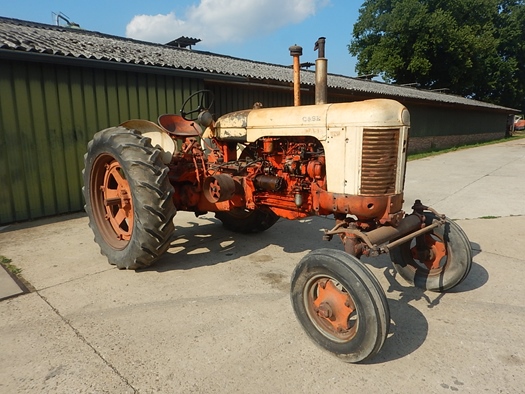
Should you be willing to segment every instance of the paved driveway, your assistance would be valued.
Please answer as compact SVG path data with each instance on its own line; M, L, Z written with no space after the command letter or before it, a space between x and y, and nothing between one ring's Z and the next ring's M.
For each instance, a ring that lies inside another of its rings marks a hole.
M117 270L101 256L83 214L9 227L0 232L0 254L12 259L37 291L0 302L0 393L80 392L85 393L237 393L410 393L485 392L522 393L525 386L525 291L523 270L525 266L525 140L445 154L409 163L406 186L407 202L417 198L456 219L470 237L475 256L472 271L463 283L447 294L421 292L397 280L386 256L366 260L386 291L392 316L391 332L380 354L367 364L346 364L317 348L303 332L293 314L289 298L289 278L296 263L310 250L321 247L342 248L337 241L322 242L320 229L333 226L331 219L315 218L299 222L279 221L271 230L257 236L229 234L211 215L198 219L182 211L175 217L176 233L171 249L154 267L138 272Z

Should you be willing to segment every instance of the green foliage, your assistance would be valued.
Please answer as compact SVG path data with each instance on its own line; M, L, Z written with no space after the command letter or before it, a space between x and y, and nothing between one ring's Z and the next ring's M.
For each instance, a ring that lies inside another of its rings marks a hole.
M5 267L8 271L17 276L21 274L22 271L23 270L11 264L12 260L7 258L4 256L0 256L0 264Z
M351 54L358 57L356 71L360 74L378 74L387 82L400 84L417 83L420 87L429 89L448 88L451 93L512 107L525 108L525 0L365 0L360 9L360 16L353 30L353 39L348 47Z

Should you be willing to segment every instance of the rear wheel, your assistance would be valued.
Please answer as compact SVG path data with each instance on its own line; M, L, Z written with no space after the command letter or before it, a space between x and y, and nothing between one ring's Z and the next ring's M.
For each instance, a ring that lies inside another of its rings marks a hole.
M330 249L319 249L309 253L299 263L292 274L291 299L296 316L306 332L317 345L347 362L359 362L372 358L381 348L389 331L390 315L386 297L377 279L358 259L342 251Z
M83 174L84 185L83 192L86 204L85 209L89 217L89 224L101 249L101 253L107 257L109 262L122 269L136 269L149 266L168 249L170 238L174 230L173 218L176 212L172 199L173 189L168 178L168 169L161 160L161 151L151 146L150 139L143 136L138 132L121 127L116 127L97 132L88 145L88 151L84 157L85 167Z
M444 225L436 228L431 232L416 238L391 250L390 254L395 270L410 284L425 290L435 291L439 292L449 290L463 281L469 273L472 263L472 252L469 239L461 228L454 222L447 219ZM427 226L437 217L430 213L425 213Z
M220 220L225 228L231 231L239 233L258 233L267 230L277 222L279 218L274 212L267 208L260 208L253 210L249 210L240 208L236 208L229 211L224 211L216 212L215 216Z

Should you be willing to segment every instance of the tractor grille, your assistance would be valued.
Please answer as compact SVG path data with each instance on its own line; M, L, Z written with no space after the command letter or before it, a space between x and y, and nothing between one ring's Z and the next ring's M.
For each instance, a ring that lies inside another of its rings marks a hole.
M362 167L360 195L376 195L393 194L395 191L398 157L399 129L363 129Z

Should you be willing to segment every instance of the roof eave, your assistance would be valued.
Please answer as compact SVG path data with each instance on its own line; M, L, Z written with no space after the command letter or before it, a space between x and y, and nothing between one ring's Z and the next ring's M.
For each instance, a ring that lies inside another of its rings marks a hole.
M73 66L114 70L118 71L143 72L159 75L179 76L184 77L221 81L246 82L250 79L242 76L215 73L161 66L111 61L113 60L103 60L59 55L36 52L31 52L16 50L0 49L0 58L8 60L30 61L39 63L58 64Z

